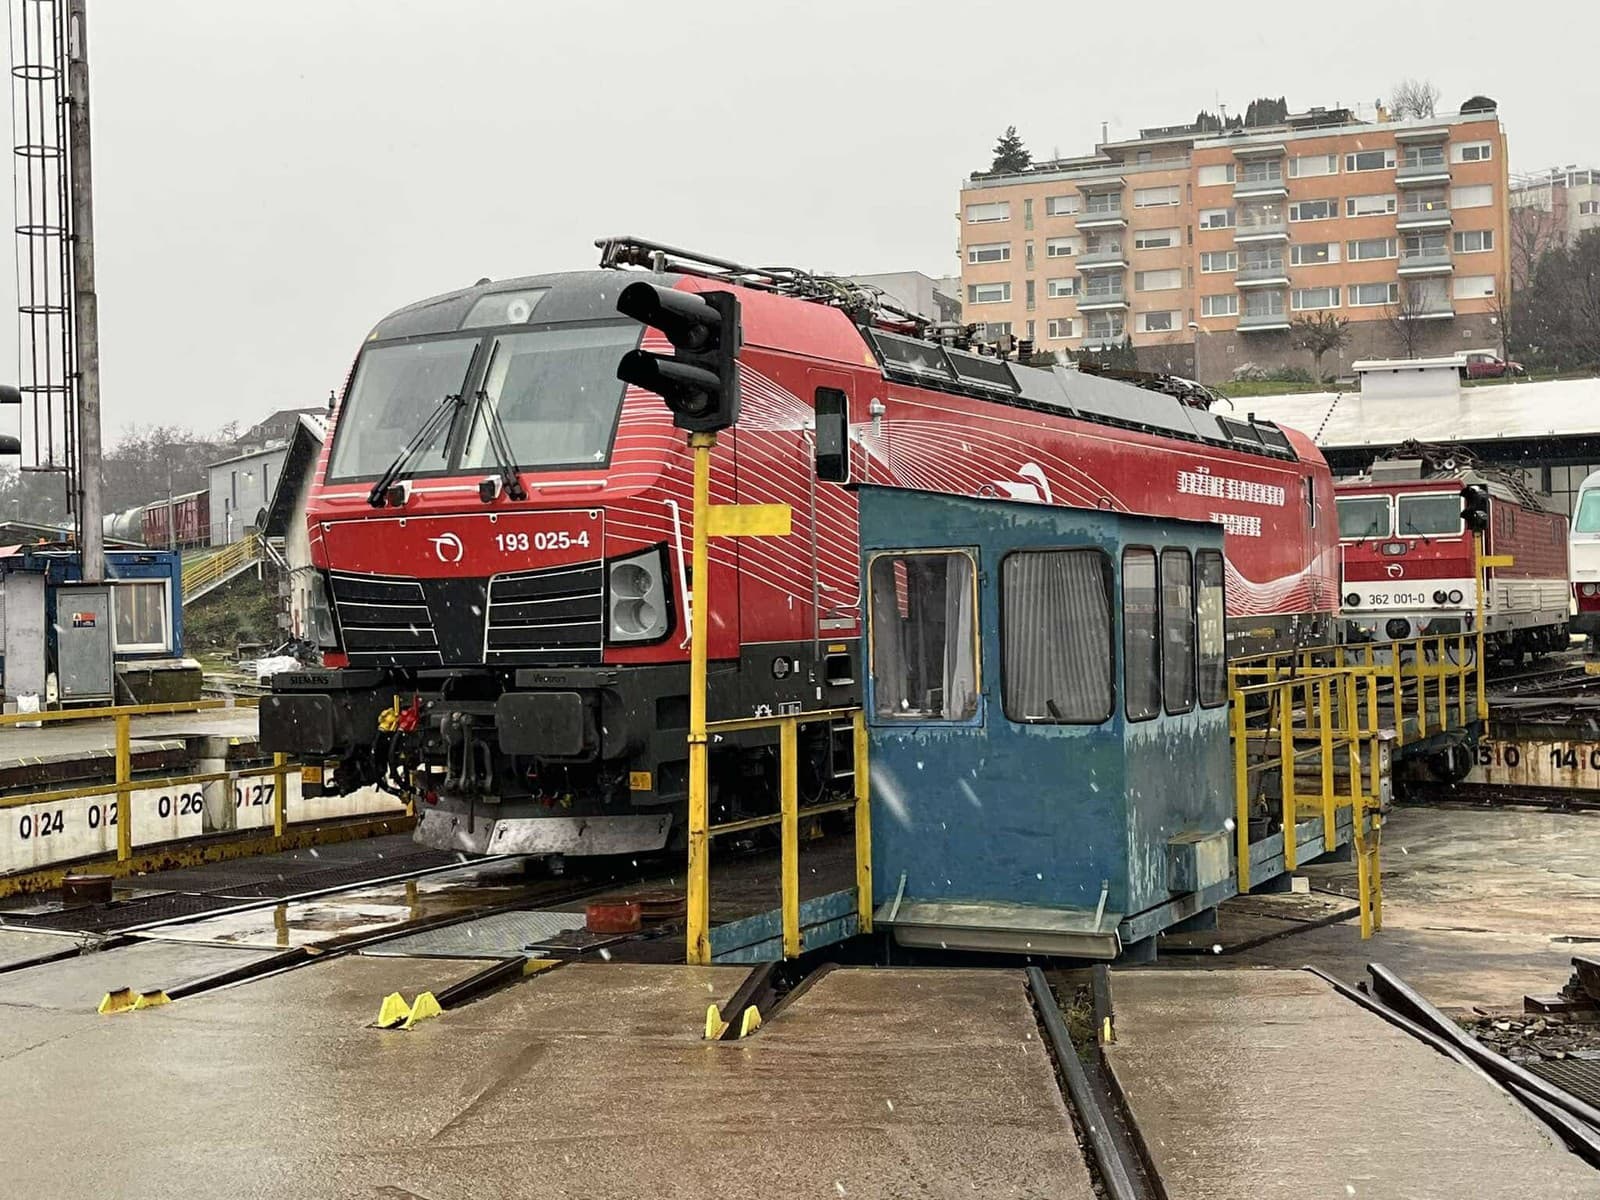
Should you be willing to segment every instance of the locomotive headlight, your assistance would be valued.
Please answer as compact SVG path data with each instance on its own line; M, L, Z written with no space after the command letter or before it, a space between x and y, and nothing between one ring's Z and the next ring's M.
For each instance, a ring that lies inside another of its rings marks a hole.
M641 642L658 640L668 632L668 606L663 580L661 552L656 548L641 554L612 561L608 573L609 619L609 640L613 642Z
M1344 602L1347 607L1358 607L1362 601L1359 593L1351 592L1344 597Z
M1458 605L1462 603L1464 598L1463 592L1458 589L1452 589L1448 594L1449 603L1453 605Z
M1585 583L1580 588L1581 594L1586 597L1592 598L1600 594L1600 584L1592 583Z
M1443 590L1438 590L1433 593L1433 602L1437 605L1442 605L1446 603L1448 599L1448 593Z
M310 635L319 647L325 649L337 649L339 645L336 626L324 576L313 572L308 590Z

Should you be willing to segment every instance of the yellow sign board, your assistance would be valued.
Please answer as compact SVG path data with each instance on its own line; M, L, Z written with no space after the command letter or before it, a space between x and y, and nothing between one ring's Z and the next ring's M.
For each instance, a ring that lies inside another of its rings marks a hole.
M629 788L633 791L652 791L652 777L650 771L630 771L629 776Z
M1513 567L1515 561L1514 556L1508 555L1485 555L1479 560L1482 567Z
M788 504L766 504L713 505L709 507L707 531L710 536L786 536L791 533L792 511Z

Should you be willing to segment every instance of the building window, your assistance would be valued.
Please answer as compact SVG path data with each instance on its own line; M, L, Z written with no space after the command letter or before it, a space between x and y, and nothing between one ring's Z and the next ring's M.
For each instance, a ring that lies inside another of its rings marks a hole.
M1347 254L1350 262L1383 259L1392 259L1398 257L1398 242L1396 238L1377 238L1371 239L1352 240L1347 243Z
M1035 265L1035 247L1032 239L1025 241L1025 270L1032 271Z
M117 581L111 587L111 601L114 650L121 652L165 651L169 649L168 586L165 581Z
M1580 215L1594 215L1600 212L1600 201L1589 200L1579 201L1579 211Z
M1067 195L1053 196L1046 198L1046 210L1048 216L1065 216L1079 213L1081 206L1081 197L1075 194Z
M1391 148L1345 154L1345 172L1360 172L1393 169L1396 161L1395 150Z
M1151 249L1175 247L1180 244L1181 231L1176 228L1144 230L1135 233L1135 248L1140 249Z
M1012 332L1012 321L991 321L984 323L978 323L975 327L975 335L981 338L996 338L1008 335Z
M1348 293L1348 301L1353 306L1371 306L1384 305L1396 302L1398 298L1398 284L1393 282L1350 285Z
M1191 711L1195 702L1195 665L1194 660L1195 622L1191 555L1185 550L1168 549L1161 552L1162 679L1165 710L1173 714Z
M1077 277L1047 279L1047 298L1063 298L1077 295Z
M1468 253L1492 251L1494 247L1492 230L1470 230L1468 231L1458 231L1453 234L1453 248L1456 253Z
M1052 318L1047 321L1047 338L1054 340L1070 339L1075 336L1074 327L1074 320L1070 318Z
M1303 222L1330 219L1336 216L1337 199L1329 198L1302 200L1289 205L1289 221L1294 222Z
M1235 179L1235 166L1231 163L1200 166L1197 172L1197 182L1199 186L1213 186L1233 183Z
M1225 576L1223 555L1216 550L1199 550L1196 557L1197 593L1196 599L1199 702L1203 708L1219 707L1227 701L1227 672L1225 652Z
M1291 264L1297 266L1312 266L1338 263L1340 259L1340 245L1336 241L1326 243L1309 243L1297 244L1291 247Z
M1291 294L1292 308L1297 311L1339 308L1340 288L1336 286L1314 288L1296 289Z
M959 551L879 554L872 559L869 572L874 716L880 720L967 721L977 714L979 689L975 567L970 555Z
M1476 276L1458 276L1453 280L1452 291L1455 299L1476 299L1492 297L1496 291L1494 275L1478 275Z
M969 302L974 304L1010 302L1011 297L1011 282L1001 282L969 285L968 292Z
M1334 154L1291 157L1289 160L1288 173L1291 178L1303 178L1332 175L1338 173L1338 156Z
M1201 209L1198 222L1200 229L1221 229L1235 227L1235 210L1230 208Z
M1125 715L1130 722L1149 719L1159 714L1161 703L1159 617L1155 551L1143 548L1128 548L1123 553L1124 697Z
M1218 273L1231 272L1237 269L1237 252L1232 250L1224 251L1202 252L1200 256L1201 268L1202 273Z
M1393 194L1376 194L1346 197L1346 216L1351 217L1391 214L1396 211L1397 197Z
M1009 261L1011 257L1011 243L988 243L986 244L973 244L968 247L968 264L996 263Z
M1025 302L1028 311L1032 311L1036 303L1036 282L1032 279L1025 280Z
M1046 246L1046 256L1050 258L1069 257L1078 253L1079 241L1076 237L1059 237L1047 239Z
M1208 295L1201 297L1201 315L1205 317L1229 317L1236 316L1238 312L1237 294L1232 293Z
M1024 226L1025 230L1033 230L1033 200L1030 198L1025 198L1023 202L1024 208Z
M1178 185L1134 189L1134 208L1140 208L1178 205L1182 194Z
M1453 144L1451 148L1451 157L1453 162L1460 163L1489 161L1492 156L1492 143L1485 141L1459 144Z
M1032 318L1026 321L1026 339L1031 343L1035 338L1035 322Z
M1428 258L1447 254L1447 247L1444 233L1432 233L1430 234L1408 235L1403 238L1402 259Z
M1456 187L1452 189L1450 203L1452 208L1459 209L1489 206L1493 204L1493 186L1485 184Z
M1175 311L1153 311L1138 314L1137 323L1138 331L1147 333L1172 332L1177 326L1179 313Z
M1182 271L1177 269L1134 272L1135 291L1151 291L1176 289L1182 287Z
M1282 292L1274 290L1268 291L1253 291L1245 297L1243 314L1247 317L1273 317L1282 316L1285 311L1285 300Z
M1003 612L1001 626L1004 710L1009 720L1022 723L1100 724L1113 713L1112 663L1111 580L1106 556L1095 549L1015 551L1003 559L1001 574Z
M1089 316L1086 333L1086 338L1092 342L1100 342L1123 338L1124 334L1124 325L1121 313L1096 313Z
M969 224L985 223L1008 220L1010 215L1010 201L998 201L997 202L975 203L966 206L966 219Z

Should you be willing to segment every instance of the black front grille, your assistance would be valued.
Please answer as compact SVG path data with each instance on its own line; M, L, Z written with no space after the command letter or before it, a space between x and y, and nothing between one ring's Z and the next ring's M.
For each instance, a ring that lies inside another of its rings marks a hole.
M443 659L428 602L421 583L413 579L335 573L330 573L330 584L343 642L352 666L388 665L422 667L442 665Z
M489 580L485 659L492 663L547 665L592 665L601 662L604 633L604 579L602 563L596 563L495 576Z
M330 585L344 644L351 666L392 666L418 668L464 665L595 665L602 661L605 621L603 563L592 563L479 578L418 580L331 572Z

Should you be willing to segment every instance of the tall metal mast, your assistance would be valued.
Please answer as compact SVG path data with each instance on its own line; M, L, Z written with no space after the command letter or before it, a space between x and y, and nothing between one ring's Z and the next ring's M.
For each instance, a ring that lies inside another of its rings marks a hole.
M93 222L88 55L85 0L68 0L67 12L70 178L75 337L77 354L76 404L77 472L79 487L79 529L82 579L96 583L104 578L101 420L98 351L98 326L93 247Z

